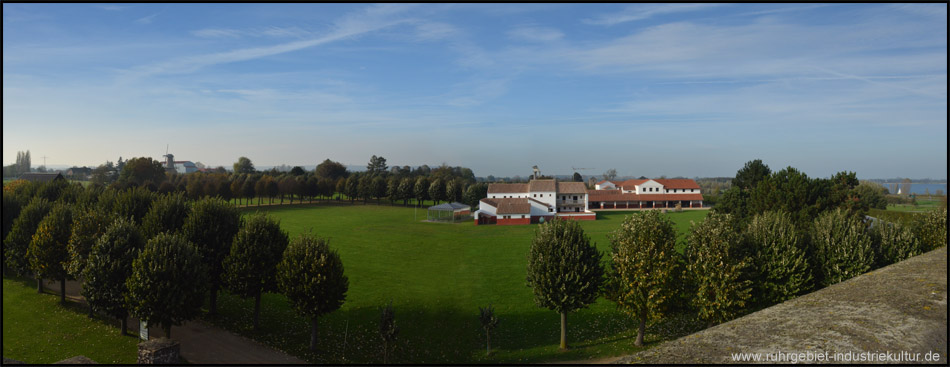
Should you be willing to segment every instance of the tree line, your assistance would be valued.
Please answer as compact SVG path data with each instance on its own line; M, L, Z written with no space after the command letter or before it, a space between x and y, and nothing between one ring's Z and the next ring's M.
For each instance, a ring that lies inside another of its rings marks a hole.
M561 316L561 348L567 348L566 334L567 314L588 306L601 296L613 301L638 322L636 345L643 345L646 323L659 321L673 312L689 313L710 326L724 322L756 309L763 308L946 245L947 218L945 209L915 215L912 221L901 224L866 218L862 214L878 199L878 191L863 191L852 173L842 173L829 180L811 180L791 167L773 175L760 161L752 161L737 173L725 205L718 206L701 222L692 224L686 237L682 254L676 251L676 232L672 220L654 210L628 216L617 230L608 235L610 246L606 261L577 222L556 220L538 225L528 257L527 283L533 289L536 305L558 312Z

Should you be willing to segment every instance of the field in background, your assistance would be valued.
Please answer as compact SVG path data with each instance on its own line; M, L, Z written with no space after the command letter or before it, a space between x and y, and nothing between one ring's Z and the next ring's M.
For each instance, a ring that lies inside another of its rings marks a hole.
M273 206L245 209L246 213L262 210L281 220L281 225L292 237L309 232L329 238L331 247L340 253L350 284L347 300L341 309L319 320L320 353L308 353L309 323L290 309L286 299L279 294L266 294L262 301L262 332L251 332L252 300L245 300L226 294L219 298L220 315L214 323L313 362L381 363L382 359L378 331L379 309L392 299L399 328L398 346L390 362L438 363L485 362L537 362L614 356L633 352L634 323L611 302L600 299L590 308L568 315L568 342L573 348L566 352L557 352L559 336L559 315L552 311L536 307L525 281L527 254L536 226L475 226L471 222L452 224L422 222L426 210L419 209L415 220L413 208L368 205L342 206L316 205L312 206ZM598 220L581 222L586 232L605 254L609 247L607 234L617 229L627 212L598 213ZM646 340L650 343L682 335L697 325L678 315L666 323L649 327ZM478 307L493 304L501 322L492 339L494 355L485 358L484 334L478 320ZM669 213L682 236L690 221L703 219L707 211Z

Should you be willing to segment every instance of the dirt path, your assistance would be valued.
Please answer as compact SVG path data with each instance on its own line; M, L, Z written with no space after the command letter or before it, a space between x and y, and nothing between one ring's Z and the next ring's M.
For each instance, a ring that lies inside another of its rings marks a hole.
M172 337L181 343L180 351L182 357L192 364L304 364L308 362L272 349L249 339L207 324L201 321L190 321L181 326L172 326ZM66 281L67 298L85 304L85 300L80 294L80 284L75 281ZM46 281L44 286L46 292L59 295L59 281ZM139 320L130 317L129 324L129 333L137 335L139 331ZM159 328L150 328L150 338L158 337L164 334Z

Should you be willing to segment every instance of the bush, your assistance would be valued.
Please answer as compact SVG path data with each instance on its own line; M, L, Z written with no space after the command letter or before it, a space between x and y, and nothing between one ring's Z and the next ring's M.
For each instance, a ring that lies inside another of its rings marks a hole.
M171 325L178 325L199 315L207 288L207 273L194 246L181 236L166 233L162 233L147 242L132 264L132 273L125 283L128 290L125 299L131 315L145 321L149 327L161 325L167 337L171 337Z
M767 212L755 216L746 229L744 239L752 252L753 268L756 275L753 285L753 298L763 303L770 304L779 303L809 291L812 287L813 277L808 262L805 240L796 228L790 215L782 211L777 212Z
M876 263L872 241L867 229L867 225L857 218L840 209L823 213L815 220L811 235L811 242L815 252L815 259L818 281L825 286L835 284L866 272Z

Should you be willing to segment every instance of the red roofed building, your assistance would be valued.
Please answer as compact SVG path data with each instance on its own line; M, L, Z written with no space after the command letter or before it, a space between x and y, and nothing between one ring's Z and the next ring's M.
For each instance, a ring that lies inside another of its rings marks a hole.
M555 180L532 180L526 184L512 184L498 183L490 184L488 188L488 197L481 200L479 204L479 210L474 213L475 225L491 224L506 225L538 223L544 218L552 219L556 216L567 219L582 220L594 220L597 215L588 209L588 190L582 182L559 182Z
M684 208L701 208L703 199L699 185L693 179L633 179L620 182L603 181L603 185L599 183L597 187L605 187L614 186L616 189L602 189L589 191L589 204L591 209L626 209L657 208L672 208L679 204Z

